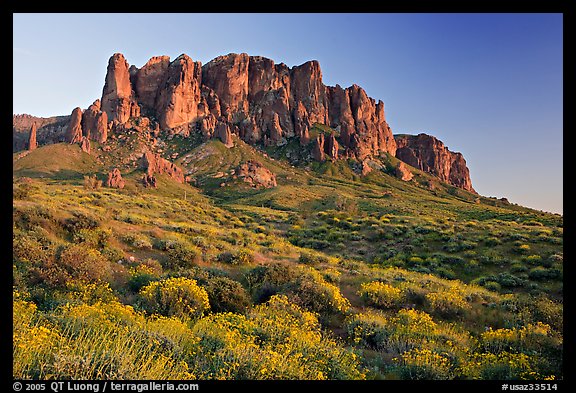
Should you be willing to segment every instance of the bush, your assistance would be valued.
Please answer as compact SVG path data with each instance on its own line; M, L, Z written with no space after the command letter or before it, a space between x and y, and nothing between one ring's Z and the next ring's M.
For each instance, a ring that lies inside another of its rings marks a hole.
M210 305L213 312L223 312L244 313L246 309L250 306L250 298L248 293L239 282L230 279L225 277L215 277L207 280L201 285L207 292Z
M446 317L452 317L458 315L462 315L463 312L471 308L470 304L466 300L461 291L455 288L449 288L451 289L441 292L431 292L425 295L425 298L432 312L438 313L440 315Z
M530 246L527 244L517 244L514 246L514 250L516 253L523 254L524 254L530 251Z
M317 265L328 262L328 258L322 255L304 251L305 252L301 252L299 259L299 262L304 264L311 265Z
M487 353L479 353L473 354L470 359L461 366L460 370L461 374L470 379L507 380L534 379L544 379L535 372L535 362L533 358L523 353L517 353L501 352L497 354Z
M362 284L358 293L367 304L380 308L389 308L400 307L404 299L403 293L400 289L384 283L376 281Z
M246 265L250 264L254 262L254 253L250 250L246 248L242 248L237 251L233 253L234 252L226 251L221 253L217 256L217 260L224 263L234 265Z
M284 296L273 296L269 301L256 307L246 316L229 313L218 313L202 319L192 327L194 336L199 338L199 342L194 348L195 353L190 361L195 375L202 379L298 379L314 380L335 379L364 379L365 376L361 370L358 357L349 350L342 347L334 340L322 333L316 315L303 309L292 303Z
M195 280L179 277L181 278L171 278L161 281L153 282L142 288L139 293L140 297L140 304L146 312L160 314L166 316L174 316L186 318L197 318L210 309L210 306L206 290L198 286Z
M102 184L102 180L98 180L95 174L92 176L84 176L83 187L87 190L98 190L101 188Z
M180 242L175 242L167 245L167 249L168 259L165 263L165 267L170 269L185 268L190 268L197 265L201 260L201 251L195 246Z
M348 336L354 343L368 349L379 351L385 350L387 347L388 340L394 329L383 314L375 312L369 312L365 313L357 314L346 319L346 328Z
M411 350L403 353L397 360L400 364L398 368L400 375L403 379L418 380L441 380L452 379L454 375L451 361L444 355L442 355L428 349L421 349L415 348Z
M71 244L61 250L58 260L59 266L63 268L72 278L88 282L105 281L110 279L111 275L111 268L109 263L99 251L92 249L88 249L82 245Z
M538 267L531 269L528 274L529 278L533 280L540 280L561 279L562 277L562 272L560 269L550 268L546 268L542 266L538 266Z
M312 268L299 265L295 266L290 266L282 264L274 264L253 269L244 277L249 288L257 302L261 302L276 294L285 294L289 300L307 309L321 314L322 319L332 315L347 312L351 304L341 293L338 287L326 281L322 275Z
M142 287L147 286L151 282L157 280L162 272L162 267L156 260L149 259L131 269L130 274L130 278L128 282L129 288L134 292L138 292Z
M63 225L65 229L72 233L75 233L82 229L94 229L99 227L100 223L98 219L92 215L82 212L74 212L72 217L64 220Z

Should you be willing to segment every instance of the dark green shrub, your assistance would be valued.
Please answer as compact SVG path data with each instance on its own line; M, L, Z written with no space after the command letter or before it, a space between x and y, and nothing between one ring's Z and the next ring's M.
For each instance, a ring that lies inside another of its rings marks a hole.
M304 251L305 252L301 252L299 259L299 262L305 264L312 265L316 265L328 262L328 258L320 254L317 254Z
M248 293L240 283L226 277L214 277L202 282L203 280L199 282L201 285L207 292L212 311L217 312L230 312L243 314L250 305L250 298Z
M186 243L176 242L169 245L167 249L168 259L165 263L165 267L170 269L185 268L189 268L194 266L198 264L201 260L202 255L200 250L195 246L190 245Z

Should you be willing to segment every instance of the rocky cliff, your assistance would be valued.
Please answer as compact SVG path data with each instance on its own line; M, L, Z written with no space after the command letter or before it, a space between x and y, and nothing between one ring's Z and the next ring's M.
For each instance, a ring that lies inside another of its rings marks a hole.
M432 136L423 133L416 135L396 135L395 138L397 144L396 157L412 166L420 169L437 177L441 180L455 186L474 193L469 173L466 162L461 153L453 152L446 147L443 142Z
M247 143L271 146L284 144L294 137L304 146L310 142L309 131L316 122L331 127L340 134L338 142L327 136L327 156L332 158L343 157L363 158L387 152L394 155L396 147L391 130L385 120L383 103L368 97L364 90L356 85L346 88L325 86L322 81L322 73L318 61L312 61L291 68L282 63L276 65L272 59L244 54L231 54L219 57L203 65L184 54L172 61L166 56L153 57L141 68L130 66L122 54L117 53L110 58L101 101L101 106L112 126L128 122L130 118L140 116L141 111L159 122L160 129L176 129L180 132L200 131L207 137L217 137L230 142L229 134L236 134Z
M142 67L131 66L122 54L116 52L109 60L101 98L97 100L87 109L75 108L70 116L57 118L43 119L25 115L14 116L14 135L19 134L12 146L14 150L28 148L32 123L36 122L38 143L43 144L59 142L83 143L88 146L90 140L104 144L109 137L131 130L139 132L146 130L155 138L163 131L188 137L192 133L198 133L206 139L219 138L229 149L234 146L233 135L250 144L264 146L281 146L296 140L309 159L320 161L352 158L363 162L368 158L389 154L446 182L474 193L466 164L461 154L451 152L436 138L426 135L394 137L385 117L384 103L369 97L361 87L355 84L346 88L324 85L320 64L314 60L291 68L282 63L276 65L272 59L244 54L230 54L218 57L204 65L184 54L171 61L168 56L154 56Z

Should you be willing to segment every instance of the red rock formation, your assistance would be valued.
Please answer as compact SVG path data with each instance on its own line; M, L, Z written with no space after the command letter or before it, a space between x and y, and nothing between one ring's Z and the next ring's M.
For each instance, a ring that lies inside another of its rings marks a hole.
M184 183L184 175L182 170L178 167L169 161L163 158L158 154L147 151L142 157L141 163L141 167L145 170L148 177L153 177L154 174L166 174L175 180L180 183Z
M82 151L87 152L85 153L90 154L91 148L90 144L90 140L86 137L84 135L81 139L80 146Z
M377 155L382 152L387 152L395 156L396 148L396 144L392 133L389 127L385 121L384 112L384 104L380 101L376 104L374 99L370 98L362 88L356 85L354 85L347 89L349 96L352 114L354 119L355 129L351 137L350 144L356 157L361 160L367 156L373 154Z
M144 107L152 109L155 108L157 94L163 83L170 63L170 56L157 56L151 58L144 66L135 73L135 78L134 88L138 102L142 104Z
M248 111L248 74L249 56L244 53L240 54L230 54L218 57L209 62L202 67L202 80L205 85L213 90L219 96L222 113L229 121L235 121L243 117Z
M412 166L431 174L443 181L468 191L475 193L471 183L469 172L464 159L461 153L455 153L450 151L441 141L434 137L422 133L416 136L412 135L398 135L395 137L397 145L396 157Z
M331 134L326 138L325 149L325 153L333 160L337 160L339 157L339 145L334 135L335 134Z
M34 122L31 127L29 136L28 145L28 150L32 151L36 149L37 147L37 130L36 123Z
M369 165L367 161L362 161L362 165L361 172L362 176L366 176L370 173L372 172L373 168Z
M188 55L182 54L170 64L166 71L162 86L158 92L155 106L161 129L172 128L197 120L198 114L198 105L201 99L200 95L202 79L202 72L200 62L194 62Z
M157 188L157 181L155 177L146 173L143 175L142 182L145 187L148 187Z
M268 145L280 145L284 141L283 136L283 131L280 125L279 118L278 114L274 112L272 115L272 120L268 124L268 131L269 139L267 139Z
M95 139L100 143L104 143L107 141L108 125L108 121L106 112L100 111L96 118L95 135Z
M122 177L121 174L120 170L118 168L114 168L113 171L109 172L106 184L107 187L123 189L125 186L125 182Z
M83 135L89 139L98 141L101 143L105 142L107 138L108 121L106 112L101 111L100 100L96 100L88 109L84 111L82 118L82 125Z
M324 150L325 142L325 138L323 133L320 133L317 137L314 143L312 150L312 155L313 159L320 162L325 160L325 154Z
M398 162L397 166L395 168L395 173L396 177L404 181L411 181L414 176L410 170L409 169L407 165L402 162Z
M112 121L117 120L121 125L129 120L130 116L139 115L139 109L137 104L134 99L134 94L130 80L129 67L127 62L122 54L116 52L109 60L107 72L101 100L101 109L107 113L108 120Z
M217 126L216 127L215 134L222 142L227 148L230 148L234 146L234 144L229 124L227 123L222 122L218 122Z
M241 164L235 171L238 177L255 188L272 188L277 186L276 178L274 174L257 161L250 160L245 163Z
M68 126L66 134L66 141L70 143L76 143L81 142L83 134L82 129L82 109L78 107L73 110Z
M342 89L338 84L334 87L327 87L327 92L329 104L329 112L330 126L339 131L340 131L340 140L344 146L350 146L351 134L355 133L355 126L354 119L352 115L350 100L347 90Z
M329 125L328 106L325 87L322 81L322 74L318 61L314 60L292 68L291 73L291 98L296 102L302 102L306 110L310 124L319 123Z

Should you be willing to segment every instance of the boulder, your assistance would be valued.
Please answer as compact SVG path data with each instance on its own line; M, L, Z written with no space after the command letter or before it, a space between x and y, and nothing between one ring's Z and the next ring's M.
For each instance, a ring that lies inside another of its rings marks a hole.
M249 160L236 168L235 173L238 178L256 188L272 188L277 186L276 178L274 174L257 161Z
M120 170L118 168L114 168L111 172L108 173L106 184L107 187L123 189L125 186L125 182L122 177L121 174Z

